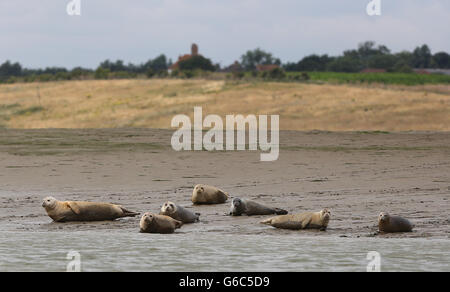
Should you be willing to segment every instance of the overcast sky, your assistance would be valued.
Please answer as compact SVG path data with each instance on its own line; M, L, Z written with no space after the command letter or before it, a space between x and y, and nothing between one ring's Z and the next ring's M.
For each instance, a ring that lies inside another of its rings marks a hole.
M424 43L428 44L433 52L450 50L450 0L381 0L382 16L367 16L365 7L371 0L131 0L81 0L82 16L68 16L65 9L70 0L0 0L0 64L6 60L17 61L27 67L65 66L71 68L75 66L95 67L105 59L121 59L126 62L141 63L162 53L175 60L183 53L188 53L192 42L198 43L201 54L223 65L227 65L238 59L245 51L259 47L272 53L284 62L297 61L311 53L337 55L346 49L355 48L361 41L372 40L386 45L394 51L411 50Z

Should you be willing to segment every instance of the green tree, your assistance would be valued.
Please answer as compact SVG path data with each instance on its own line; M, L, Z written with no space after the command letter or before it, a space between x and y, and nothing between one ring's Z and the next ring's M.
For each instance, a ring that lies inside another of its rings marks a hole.
M413 51L412 58L412 64L414 68L429 68L431 64L432 58L431 49L430 51L429 47L425 44L420 47L418 47Z
M264 51L259 48L256 49L251 51L247 51L246 54L242 55L241 58L241 64L242 66L245 70L254 71L258 65L280 65L281 63L280 59L276 58L270 53Z
M76 67L72 69L70 73L71 77L71 79L81 79L83 77L88 76L91 72L92 74L92 70L88 69L85 69L81 67Z
M397 53L393 56L395 56L397 60L397 63L400 63L405 64L411 67L413 62L413 54L410 52L406 51L402 51L402 52Z
M18 77L22 75L22 66L18 63L12 63L9 61L7 61L1 65L0 68L0 81L5 81L9 79L10 77L15 76L13 77Z
M433 59L438 68L443 69L450 69L450 56L448 53L444 52L439 52L435 54L434 53Z
M372 41L367 41L358 45L358 49L357 52L360 58L363 59L368 59L373 56L376 55L383 55L390 54L390 50L385 46L384 45L380 45L376 48L376 43Z
M125 66L123 61L121 60L117 60L116 62L112 62L108 60L106 60L100 64L99 67L109 70L110 72L127 71L129 71L128 70L127 66Z
M325 71L327 67L327 65L334 59L326 55L321 56L317 55L312 55L304 57L301 61L300 61L296 64L289 64L285 66L285 70L290 71Z
M339 57L337 58L329 64L328 69L329 70L335 72L358 72L364 67L362 63L359 60L349 56L342 56L344 57Z
M110 69L104 68L99 66L95 72L95 79L108 79L110 71Z
M155 72L150 68L146 73L147 78L151 78L155 76Z
M355 60L359 60L363 67L369 67L369 60L377 56L390 55L390 50L386 46L380 45L376 46L376 43L372 41L366 41L358 45L358 49L354 50L350 50L344 51L344 57L351 58Z
M179 66L180 70L185 71L191 71L199 69L201 70L208 71L215 71L215 67L212 62L211 60L199 55L195 56L193 56L190 58L186 60L180 61Z
M408 63L404 62L403 60L399 60L393 67L392 70L393 72L404 73L412 73L413 71L411 67L410 67Z
M44 69L42 73L45 74L56 75L58 73L66 73L69 71L65 68L61 67L48 67Z
M371 57L368 61L368 67L372 68L390 70L394 67L397 62L397 58L393 55L388 54L385 54L381 55L375 55Z
M161 55L154 59L153 59L151 68L156 72L165 71L168 69L168 64L167 59L165 55Z
M142 72L147 72L151 69L152 71L157 72L165 71L167 70L169 66L166 56L162 54L154 59L152 59L146 62L142 67Z
M280 80L286 78L286 74L284 70L280 68L275 68L269 71L269 78L271 79Z

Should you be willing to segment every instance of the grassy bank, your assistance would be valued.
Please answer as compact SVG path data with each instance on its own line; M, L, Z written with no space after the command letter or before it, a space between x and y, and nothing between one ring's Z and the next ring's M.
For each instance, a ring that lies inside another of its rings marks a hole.
M373 131L400 131L419 130L450 131L450 85L396 86L322 84L295 82L275 82L192 79L130 79L128 80L96 80L6 84L0 85L0 128L118 128L123 127L170 128L172 117L177 114L186 114L192 117L194 106L203 106L204 115L217 114L223 117L228 114L280 114L280 128L286 130Z

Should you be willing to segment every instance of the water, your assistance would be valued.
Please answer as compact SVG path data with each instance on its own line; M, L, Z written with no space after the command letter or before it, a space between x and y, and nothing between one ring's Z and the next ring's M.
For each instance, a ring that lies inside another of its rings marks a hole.
M293 232L284 236L270 235L237 235L214 233L195 233L164 235L141 234L131 230L99 230L101 231L49 232L25 232L9 231L0 233L0 271L65 271L69 260L66 259L68 252L73 250L81 253L81 271L360 271L364 272L369 262L366 258L369 251L378 251L381 255L381 271L450 271L450 239L390 238L343 238L332 236L310 236Z

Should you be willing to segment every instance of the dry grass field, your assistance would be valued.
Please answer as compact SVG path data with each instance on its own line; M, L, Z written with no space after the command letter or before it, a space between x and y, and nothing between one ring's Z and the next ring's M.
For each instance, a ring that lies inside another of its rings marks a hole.
M0 86L0 127L25 129L44 128L115 128L124 127L169 128L172 117L176 114L186 114L193 116L193 106L202 106L204 115L213 114L224 116L228 114L279 114L281 130L371 131L450 131L450 85L400 86L368 85L344 85L297 83L253 82L159 79L135 80L69 81L65 82L4 84Z

